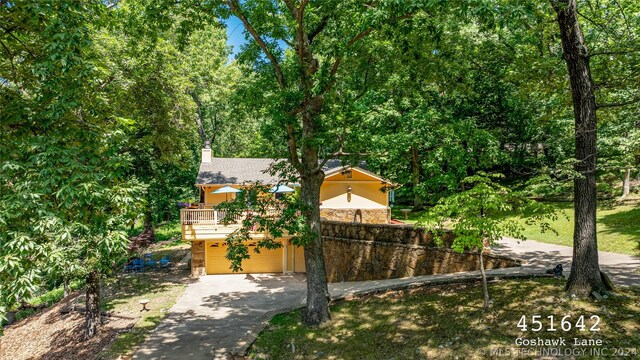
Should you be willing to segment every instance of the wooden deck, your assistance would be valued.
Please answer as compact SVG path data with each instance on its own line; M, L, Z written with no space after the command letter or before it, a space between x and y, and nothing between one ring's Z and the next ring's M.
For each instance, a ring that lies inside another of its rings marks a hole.
M182 231L182 241L188 241L211 240L223 240L230 234L242 226L242 222L245 218L246 214L228 217L224 211L213 209L181 209L180 216ZM267 234L256 232L252 237L256 239L264 238Z

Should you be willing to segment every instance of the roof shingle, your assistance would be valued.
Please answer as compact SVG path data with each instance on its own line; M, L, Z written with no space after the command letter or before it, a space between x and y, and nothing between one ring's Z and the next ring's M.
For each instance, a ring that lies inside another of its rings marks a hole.
M212 158L211 163L201 163L196 181L196 185L227 184L240 184L248 182L260 182L266 184L275 184L281 179L277 176L272 176L267 170L276 161L268 158ZM331 159L323 167L323 171L327 172L333 169L343 167L342 162L338 159ZM366 169L365 163L361 162L358 167Z

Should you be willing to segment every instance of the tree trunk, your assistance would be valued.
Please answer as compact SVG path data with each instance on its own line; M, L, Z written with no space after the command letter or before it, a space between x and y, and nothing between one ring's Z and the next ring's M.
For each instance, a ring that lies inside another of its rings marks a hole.
M623 180L623 185L622 198L626 198L630 193L631 170L631 167L628 163L625 170L625 174Z
M484 265L483 256L483 249L482 246L479 252L479 258L481 275L483 288L483 295L484 299L483 306L484 311L487 311L489 308L489 301L490 301L488 289L488 284Z
M321 173L310 176L302 176L301 183L301 198L303 206L303 213L307 227L306 240L304 246L305 262L307 278L307 305L304 310L303 321L309 325L318 325L330 319L329 306L329 301L330 297L327 285L325 264L322 243L319 205L320 197L320 188L325 174Z
M603 291L605 287L601 279L598 256L596 233L596 105L592 80L590 72L588 53L578 21L576 0L551 0L552 5L557 14L564 55L568 70L571 87L575 120L575 156L577 160L575 169L582 176L574 178L574 203L575 217L573 258L570 275L567 284L566 290L568 294L584 297L589 295L593 291Z
M309 141L305 141L301 147L301 192L302 212L307 226L304 247L306 272L307 276L307 305L303 313L303 321L309 325L317 325L330 320L329 304L330 296L328 290L321 232L320 215L320 189L325 175L318 167L319 160L317 148ZM315 108L302 113L303 131L303 139L314 139L317 131L317 117L322 106L321 100L313 104ZM289 151L296 151L294 147Z
M16 322L16 312L14 311L8 310L5 314L6 325L10 325Z
M87 275L86 282L86 303L85 324L84 331L85 339L92 338L97 332L100 321L100 276L99 272L94 270Z
M202 104L196 92L191 90L190 94L196 105L197 116L195 118L199 134L201 138L203 145L208 139L204 127L204 118L202 110Z
M66 276L65 275L63 282L63 297L65 298L69 295L68 280Z
M418 187L420 183L420 168L419 155L417 147L413 146L411 148L411 155L412 177L412 182L414 198L414 206L413 210L415 211L423 209L423 200L421 195L418 191Z

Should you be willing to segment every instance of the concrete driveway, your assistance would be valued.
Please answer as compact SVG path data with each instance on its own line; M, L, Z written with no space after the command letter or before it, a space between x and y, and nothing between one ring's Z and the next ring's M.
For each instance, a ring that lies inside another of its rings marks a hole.
M256 328L261 329L260 323L270 319L273 313L300 306L304 302L306 295L306 283L304 275L262 275L231 274L199 277L198 281L188 286L184 294L170 310L168 315L150 335L132 359L189 359L193 360L206 359L227 359L230 351L238 346L242 346L243 339L247 338L247 333Z
M516 257L528 261L522 267L541 269L548 269L552 268L558 264L562 264L567 278L571 267L573 247L542 243L532 240L520 241L508 238L504 238L492 247L493 253L501 255ZM634 256L605 252L599 252L599 261L601 269L611 277L613 282L619 284L640 286L640 258Z
M170 310L168 315L150 335L133 357L135 359L228 359L231 351L249 344L273 314L302 306L306 297L306 279L304 274L289 275L275 274L248 275L244 274L203 276L188 286L184 294ZM504 277L534 274L553 267L559 263L563 264L567 276L571 265L572 247L547 244L531 240L520 242L506 237L493 246L493 253L517 257L528 261L522 267L488 270L487 275ZM410 278L328 284L332 299L337 299L374 292L458 281L480 279L479 271L452 274L419 276ZM640 285L640 259L628 255L600 252L600 262L602 270L608 273L617 284Z

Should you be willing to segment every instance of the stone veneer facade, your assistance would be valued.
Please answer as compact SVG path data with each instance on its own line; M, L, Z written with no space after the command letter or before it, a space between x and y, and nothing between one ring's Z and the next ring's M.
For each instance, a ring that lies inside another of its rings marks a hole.
M436 274L441 274L465 271L479 270L479 254L469 252L459 253L447 248L453 239L453 235L444 235L444 247L437 247L432 234L424 229L403 225L360 224L326 221L322 223L323 246L328 282L335 282L374 280ZM507 257L484 254L485 269L520 266L519 260Z
M193 241L191 248L191 275L195 277L202 275L206 275L205 260L205 241Z
M470 252L458 253L448 248L453 240L452 234L445 234L442 247L437 247L432 234L424 229L408 225L368 224L324 220L322 224L323 247L328 282L336 282L374 280L478 270L479 266L479 254ZM192 241L191 272L193 276L205 275L205 241ZM519 260L509 257L492 255L485 252L484 261L486 269L520 266Z
M374 209L344 209L322 208L320 211L321 220L326 221L333 221L351 223L355 222L359 223L380 224L388 224L390 220L390 209L386 208Z

